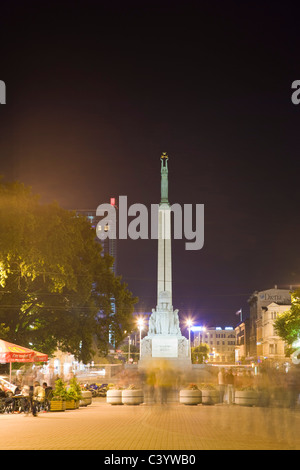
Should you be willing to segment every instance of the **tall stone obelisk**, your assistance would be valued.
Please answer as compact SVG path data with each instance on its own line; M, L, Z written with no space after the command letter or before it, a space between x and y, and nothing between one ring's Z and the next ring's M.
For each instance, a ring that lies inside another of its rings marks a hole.
M138 366L145 366L150 363L154 359L161 358L168 359L175 366L186 367L191 364L188 340L181 333L179 323L178 310L173 310L172 299L172 264L171 241L171 207L168 200L168 156L164 152L161 157L161 198L158 211L158 256L157 279L157 302L156 309L152 309L152 313L149 320L149 326L148 335L142 340L141 347L141 358Z
M161 292L168 292L170 305L172 302L172 270L171 247L171 216L170 205L168 199L168 157L164 152L161 157L161 200L159 205L158 220L158 261L157 284L157 306L159 303Z

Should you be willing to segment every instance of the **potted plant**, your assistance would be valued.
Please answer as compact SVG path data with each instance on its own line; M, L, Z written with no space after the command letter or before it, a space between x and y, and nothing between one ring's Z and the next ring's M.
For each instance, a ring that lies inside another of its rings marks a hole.
M242 387L235 390L235 404L245 406L253 406L258 405L259 398L259 394L257 389L253 387L249 386L250 387Z
M202 404L207 405L213 405L217 403L219 403L219 391L215 385L207 383L203 383L205 384L201 384L200 389L202 393Z
M67 392L66 387L64 383L61 379L57 379L55 383L55 387L53 391L52 392L52 396L50 402L50 411L64 411L66 410L66 406Z
M81 399L80 397L79 405L80 407L90 405L92 402L92 392L84 387L81 391Z
M74 409L78 409L79 407L79 403L82 398L82 393L80 385L75 377L70 380L70 384L68 388L67 387L66 408L67 410Z
M201 391L196 384L193 383L188 385L188 387L182 390L180 390L179 396L179 400L181 404L188 405L196 405L201 403L202 397L202 393Z
M128 405L138 405L144 402L143 390L135 387L132 383L127 389L122 390L122 403Z
M123 405L122 399L122 395L123 387L119 386L120 385L109 384L108 389L106 395L106 402L112 405Z

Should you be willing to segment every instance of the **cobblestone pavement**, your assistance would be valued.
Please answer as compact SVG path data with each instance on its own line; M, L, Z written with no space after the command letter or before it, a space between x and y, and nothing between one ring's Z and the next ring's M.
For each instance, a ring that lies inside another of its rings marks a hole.
M193 450L216 450L293 449L300 450L300 412L277 408L261 408L219 405L211 406L186 406L178 404L167 405L113 406L106 404L105 399L94 399L92 404L87 407L63 412L40 413L36 418L31 415L18 414L10 415L0 415L0 450L24 450Z

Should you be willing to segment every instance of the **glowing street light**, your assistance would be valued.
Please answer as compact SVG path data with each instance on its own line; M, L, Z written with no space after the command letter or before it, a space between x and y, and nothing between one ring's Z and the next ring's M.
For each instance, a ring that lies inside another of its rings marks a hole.
M189 358L191 358L191 328L193 324L193 323L191 319L188 319L186 323L187 323L189 334Z
M130 333L128 336L128 365L130 362L130 344L131 342L130 337ZM127 334L127 332L125 329L124 334Z
M145 321L141 318L139 318L137 322L139 328L140 334L140 340L139 355L141 359L141 333L143 328L144 322Z

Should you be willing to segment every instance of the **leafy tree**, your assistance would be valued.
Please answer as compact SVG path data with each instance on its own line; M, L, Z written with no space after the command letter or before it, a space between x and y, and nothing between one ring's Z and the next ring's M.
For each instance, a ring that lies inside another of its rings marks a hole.
M122 340L132 321L133 306L136 301L120 278L115 276L111 270L112 258L106 255L102 256L100 243L96 241L94 231L85 217L63 209L56 203L42 205L29 188L20 183L1 183L0 188L0 331L3 339L50 354L58 347L62 350L72 353L79 359L88 362L93 351L93 340L95 335L99 337L98 345L102 351L107 351L109 331L117 344ZM115 314L113 307L113 299L115 299Z
M191 355L192 363L201 364L206 360L208 359L209 348L207 344L203 343L198 346L194 347L191 348Z
M139 347L135 345L131 344L130 346L130 354L139 354ZM122 345L122 352L126 354L128 354L129 352L129 347L128 343L126 343Z
M300 336L300 289L293 291L292 298L291 309L287 311L282 314L275 320L274 325L276 332L288 345L287 354L290 354L293 350L292 345Z

